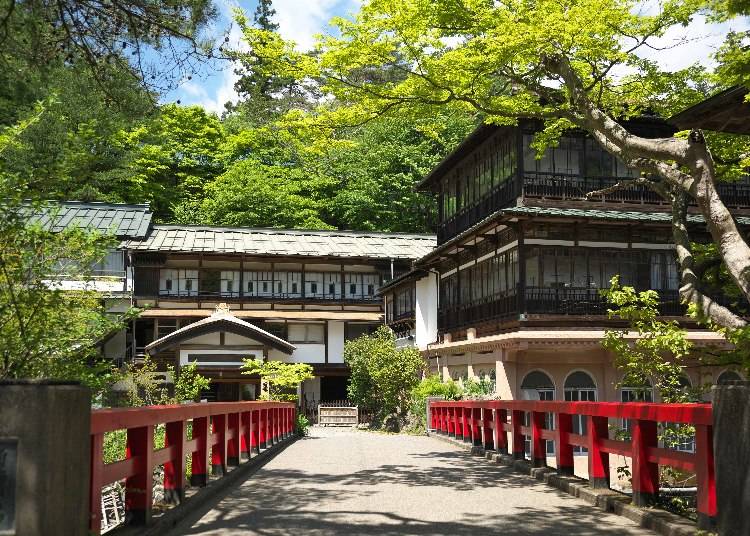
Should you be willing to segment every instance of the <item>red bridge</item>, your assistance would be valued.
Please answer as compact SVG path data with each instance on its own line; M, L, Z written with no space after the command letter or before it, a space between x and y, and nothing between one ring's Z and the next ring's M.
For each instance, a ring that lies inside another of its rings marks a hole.
M632 459L632 503L640 506L652 504L659 492L659 466L668 466L696 475L698 527L711 527L717 515L716 487L714 473L712 408L710 404L611 403L539 401L432 401L429 410L429 425L437 433L471 445L473 449L529 460L531 467L547 466L551 452L547 444L554 444L554 464L559 475L570 475L574 473L575 450L587 449L588 481L592 488L608 488L610 484L610 455L620 455ZM198 488L207 485L210 473L221 479L227 468L252 459L263 449L271 450L294 433L295 409L292 403L264 402L238 402L98 410L92 412L91 431L92 459L90 505L91 532L98 533L102 526L102 488L111 483L125 481L125 519L130 526L150 524L153 504L153 470L163 464L165 502L177 504L183 500L186 486L186 456L190 457L190 485ZM669 448L660 442L659 434L666 424L689 430L694 439L689 451ZM122 461L104 462L104 433L126 430L126 448ZM613 439L609 424L627 421L628 440ZM154 429L163 430L164 447L155 449ZM387 482L387 472L398 466L394 463L383 469L379 481ZM410 478L408 472L399 475L399 483ZM373 438L377 434L359 434L360 438ZM340 463L346 464L346 454L339 454ZM349 474L345 485L351 485L353 477ZM435 439L423 438L418 440L434 443ZM502 480L493 484L502 488ZM330 474L324 481L331 482Z

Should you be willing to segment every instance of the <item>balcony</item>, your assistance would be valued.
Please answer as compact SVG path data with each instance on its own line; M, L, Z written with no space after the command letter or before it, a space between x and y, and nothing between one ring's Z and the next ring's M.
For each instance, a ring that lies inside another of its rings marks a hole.
M620 181L628 180L628 178L608 177L585 177L557 173L537 172L524 172L523 194L524 198L537 198L553 200L567 200L640 205L666 206L670 204L665 201L657 194L645 186L639 185L602 195L586 198L587 193L608 188ZM722 199L729 208L750 208L750 178L734 183L718 183L718 190Z
M573 316L594 316L605 317L610 306L597 288L551 288L527 287L521 291L520 297L524 298L525 306L519 299L519 291L512 290L477 303L472 303L449 308L441 308L438 317L438 325L441 332L470 327L486 322L517 320L522 312L532 315ZM660 313L665 316L685 316L686 308L681 304L676 290L660 290Z
M619 181L628 180L628 177L583 177L579 175L544 172L524 172L522 188L517 187L517 179L511 179L498 185L484 196L476 203L460 210L439 224L437 230L438 244L443 243L464 231L499 210L508 207L520 196L530 199L541 199L553 201L578 201L621 204L633 206L644 205L651 207L666 207L670 204L664 201L660 196L645 186L639 185L605 194L588 198L586 194L613 186ZM750 209L750 177L734 183L718 183L718 191L723 201L729 208L736 209L741 208Z
M476 223L487 217L500 209L509 205L519 194L516 181L511 178L493 188L476 203L459 211L455 214L438 225L437 234L438 243L442 243L466 230Z

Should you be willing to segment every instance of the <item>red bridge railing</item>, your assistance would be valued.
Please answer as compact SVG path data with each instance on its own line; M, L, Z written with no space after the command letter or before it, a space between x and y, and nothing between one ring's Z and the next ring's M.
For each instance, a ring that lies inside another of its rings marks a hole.
M701 528L712 527L717 511L713 452L712 409L710 404L680 404L534 401L431 401L430 406L430 426L441 433L521 459L525 457L525 439L530 438L530 455L532 466L547 466L546 441L554 441L557 470L560 474L573 475L575 446L588 448L588 473L591 486L597 488L610 487L609 454L631 457L633 503L641 506L652 504L659 491L659 465L665 465L696 474L698 523ZM685 452L659 446L658 423L673 423L693 426L695 430L695 452ZM609 419L629 420L630 441L610 439ZM574 416L583 416L586 420L585 432L581 434L572 433ZM548 413L554 415L554 429L545 428Z
M101 524L101 495L103 486L125 480L125 520L131 524L146 524L150 519L153 500L153 469L164 465L164 484L165 498L172 503L177 503L184 498L186 471L186 456L192 455L190 484L196 486L205 486L208 482L210 466L213 474L224 475L227 466L239 465L243 454L248 459L262 448L269 448L293 434L295 425L295 407L293 403L277 402L218 402L210 403L93 410L91 419L90 531L99 535ZM127 429L125 459L111 463L104 463L104 433ZM164 424L164 448L154 449L154 427ZM191 422L192 437L187 439L188 422Z

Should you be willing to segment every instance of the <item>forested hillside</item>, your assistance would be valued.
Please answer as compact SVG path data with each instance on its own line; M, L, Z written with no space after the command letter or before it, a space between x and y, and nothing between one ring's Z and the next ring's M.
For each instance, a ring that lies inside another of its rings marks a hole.
M384 114L333 129L301 128L294 120L295 112L323 105L333 108L345 104L321 95L315 80L276 76L259 58L230 51L222 35L209 35L216 11L210 0L113 3L104 0L87 3L62 1L59 11L42 2L0 1L0 129L32 119L2 158L3 171L19 178L17 186L27 198L150 203L158 221L192 224L289 227L428 232L434 219L434 200L413 191L413 185L474 127L477 117L464 109L443 107L408 115ZM236 87L241 99L218 116L199 107L160 102L162 94L194 76L194 71L207 63L242 73ZM247 24L271 33L277 31L271 0L263 0ZM360 76L399 81L399 72L362 72Z

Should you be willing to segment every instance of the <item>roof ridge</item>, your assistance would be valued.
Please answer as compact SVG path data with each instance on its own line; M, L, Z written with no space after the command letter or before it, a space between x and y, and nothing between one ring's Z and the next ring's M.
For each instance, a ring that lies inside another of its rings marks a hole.
M144 208L150 211L150 206L149 202L141 203L127 203L117 202L95 201L67 200L60 200L48 199L40 201L45 204L72 205L87 205L116 207L139 208ZM33 201L29 199L24 201L24 203L30 203Z
M229 232L263 233L272 234L309 235L334 236L372 237L395 238L412 238L430 240L436 240L436 235L432 234L427 234L396 232L368 231L361 231L326 229L279 228L267 227L241 227L194 225L169 224L153 224L153 230L164 229L195 230L203 230Z

